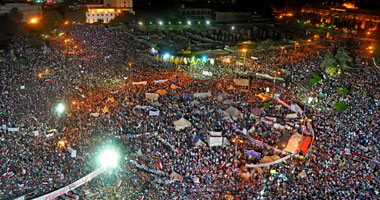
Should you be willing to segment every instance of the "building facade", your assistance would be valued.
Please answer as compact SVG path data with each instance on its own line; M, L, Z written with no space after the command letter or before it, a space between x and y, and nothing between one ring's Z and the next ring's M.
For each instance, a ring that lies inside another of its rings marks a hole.
M348 5L342 4L344 5L340 7L320 6L310 6L302 7L301 13L306 14L313 14L318 17L321 23L325 23L330 25L332 24L334 25L338 23L342 23L347 24L347 28L359 30L369 30L373 31L377 30L380 22L380 11L366 10L356 8L354 5Z
M97 23L95 22L104 23L108 23L121 13L124 12L128 12L134 14L135 14L133 10L133 1L131 0L103 0L103 4L91 5L87 5L88 9L86 13L86 23Z

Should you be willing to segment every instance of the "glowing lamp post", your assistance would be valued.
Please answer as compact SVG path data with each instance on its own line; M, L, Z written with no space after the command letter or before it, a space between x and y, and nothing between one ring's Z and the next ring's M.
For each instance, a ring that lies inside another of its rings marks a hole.
M38 21L38 19L36 18L31 18L30 20L30 24L36 24Z
M118 152L112 149L108 149L104 151L99 155L98 160L99 164L104 168L116 168L118 165L118 163L120 156Z
M56 106L55 111L58 112L56 113L60 115L61 114L65 111L65 105L62 103L60 103Z

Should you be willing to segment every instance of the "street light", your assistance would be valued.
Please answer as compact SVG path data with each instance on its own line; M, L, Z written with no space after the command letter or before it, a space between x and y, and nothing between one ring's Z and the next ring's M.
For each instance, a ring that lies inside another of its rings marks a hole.
M275 75L274 82L274 87L276 82L277 76L280 76L281 75L281 71L274 70L276 71L274 71Z
M65 105L63 103L59 103L56 107L55 110L58 114L62 114L65 110Z
M210 21L208 19L206 22L207 25L210 25Z
M38 19L36 18L31 18L30 21L31 24L36 24L38 21Z
M128 63L129 71L129 83L131 87L132 81L131 77L132 63L131 62Z
M141 26L144 24L140 21L139 24Z
M190 25L191 25L191 21L187 21L187 24Z
M98 158L98 161L103 168L113 168L117 167L120 156L118 152L116 150L112 149L107 149L100 154Z
M159 21L159 25L163 25L163 22L161 21Z
M231 30L234 30L235 28L235 26L233 26L232 25Z

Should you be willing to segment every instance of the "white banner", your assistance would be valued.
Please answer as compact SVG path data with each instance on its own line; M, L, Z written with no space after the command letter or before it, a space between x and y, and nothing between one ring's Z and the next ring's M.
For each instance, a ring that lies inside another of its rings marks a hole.
M161 111L149 111L149 115L152 116L158 116L160 112Z
M62 188L47 194L37 198L32 199L35 200L50 200L58 197L81 186L82 185L90 181L94 178L101 174L105 171L105 168L99 168L86 176L71 184Z
M39 134L38 130L34 131L33 132L34 136L39 136Z
M93 117L99 117L100 114L98 113L90 113L90 116Z
M290 158L292 156L290 155L289 155L285 157L274 161L269 163L261 164L253 165L255 164L246 164L245 167L248 168L264 167L270 166L276 164L280 163Z
M167 80L154 80L154 82L155 84L167 82L169 80L165 79Z
M46 138L53 137L54 135L54 133L50 133L52 134L48 134L47 133Z
M72 158L76 158L77 154L77 150L72 150L71 152L71 156Z
M139 82L132 82L133 85L146 85L147 83L147 81L143 81Z
M19 128L10 128L9 126L8 131L12 132L16 132L19 131Z

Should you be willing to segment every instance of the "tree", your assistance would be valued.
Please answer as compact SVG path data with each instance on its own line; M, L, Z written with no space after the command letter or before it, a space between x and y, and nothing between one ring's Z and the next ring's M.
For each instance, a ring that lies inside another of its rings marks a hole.
M121 23L130 23L134 22L135 17L134 14L127 12L123 12L121 13L112 20L112 22Z
M350 57L347 52L348 51L345 51L344 47L340 47L340 49L339 47L335 56L336 59L338 63L338 66L342 69L346 69L353 60L352 57Z
M16 7L15 7L11 9L9 13L9 16L11 20L12 20L19 25L21 22L23 18L23 13L19 12L18 8Z
M0 33L7 34L11 35L19 32L21 24L21 22L23 18L23 14L19 12L17 8L15 7L11 9L9 13L4 14L0 16Z
M71 11L66 13L66 19L72 22L77 22L82 23L86 22L86 11L84 10L79 10L75 11Z
M330 66L326 68L326 73L333 77L333 75L334 77L337 72L337 68L334 66Z
M338 102L334 104L334 108L338 111L341 112L345 112L343 111L347 110L348 107L346 106L348 105L343 102Z
M380 40L379 40L375 47L374 55L373 55L376 62L376 64L377 62L379 66L380 64Z
M54 10L50 10L52 11L48 11L44 14L43 19L41 23L42 23L42 31L45 32L49 32L58 27L62 22L63 21L62 16L60 13Z

